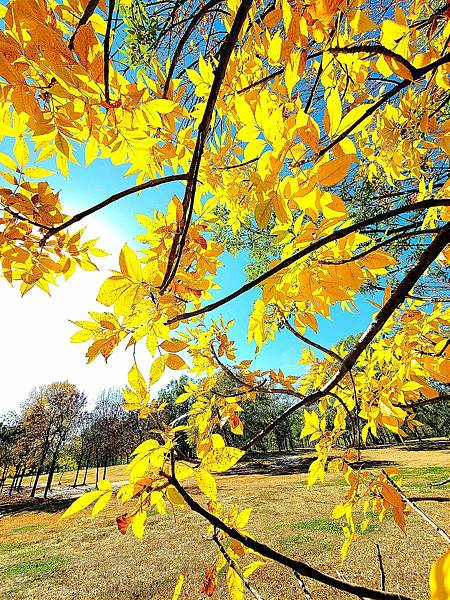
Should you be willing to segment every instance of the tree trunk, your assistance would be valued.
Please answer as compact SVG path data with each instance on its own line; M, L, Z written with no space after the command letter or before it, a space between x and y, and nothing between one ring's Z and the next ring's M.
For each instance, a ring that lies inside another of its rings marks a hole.
M86 485L87 471L88 471L89 463L88 456L86 459L85 471L84 472L84 477L82 485Z
M44 498L47 498L48 493L51 489L51 486L55 468L58 455L59 451L59 447L54 451L51 464L47 479L47 481L44 493Z
M74 482L72 487L76 487L79 474L81 468L81 464L82 462L83 456L81 456L79 461L78 461L76 474Z
M43 467L48 450L49 446L48 445L48 437L44 444L43 450L39 464L37 469L36 476L33 487L31 493L31 497L35 497L37 487L39 479L42 473Z
M6 481L6 476L10 465L9 464L5 464L3 470L2 477L0 481L0 493L2 493L3 488Z
M24 464L22 471L19 476L18 482L16 488L19 493L22 483L26 471L26 467Z
M108 464L108 458L106 458L104 464L103 475L103 479L106 479L107 468Z

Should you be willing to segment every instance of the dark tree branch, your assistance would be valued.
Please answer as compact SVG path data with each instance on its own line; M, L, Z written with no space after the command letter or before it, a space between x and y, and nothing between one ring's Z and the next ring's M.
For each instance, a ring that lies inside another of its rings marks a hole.
M196 142L188 175L188 180L183 201L183 217L179 226L179 231L175 234L170 252L165 275L160 288L162 294L167 289L176 274L181 258L192 216L195 196L200 165L215 106L232 52L237 41L241 30L252 5L252 0L242 0L237 11L233 24L221 48L219 62L216 69L213 83L208 98L202 120L198 128Z
M382 557L380 547L378 543L376 545L378 563L380 575L380 589L385 592L385 583L386 581L385 574Z
M321 388L311 393L298 403L289 407L270 423L256 436L244 445L242 449L246 450L270 433L279 423L301 407L313 404L329 393L342 380L345 375L355 364L360 356L384 326L393 313L402 303L408 294L426 270L447 245L450 241L450 222L441 229L441 230L422 254L417 262L408 272L366 330L343 360L339 369Z
M175 69L185 45L188 41L192 33L197 25L206 14L214 7L225 0L211 0L203 6L200 10L190 17L190 22L181 38L180 39L173 53L163 91L163 98L166 98Z
M113 15L115 4L115 0L109 0L108 11L107 23L106 30L103 47L104 51L104 58L103 71L104 77L105 99L106 103L110 104L109 77L109 67L111 31Z
M75 215L64 223L57 227L51 228L47 227L48 231L43 237L40 243L41 246L45 245L46 241L53 235L75 223L113 203L118 200L129 195L157 186L157 185L176 181L185 181L187 178L187 174L178 174L154 179L121 191L110 196L101 202Z
M99 0L89 0L87 5L82 16L79 21L76 28L69 41L68 48L72 51L74 47L75 38L81 26L87 23L89 19L92 15L99 4Z
M358 596L363 596L372 600L410 600L410 598L402 594L388 593L343 581L325 573L315 568L304 562L292 559L282 554L268 546L242 533L228 525L215 515L206 510L197 502L193 499L175 477L169 477L169 481L177 490L191 509L204 518L215 527L240 542L245 546L265 557L274 561L300 574L342 591Z
M425 513L410 499L406 496L392 478L388 475L383 468L382 472L391 485L398 493L406 504L416 512L418 516L434 529L436 533L440 535L449 545L450 543L450 536Z
M244 585L256 600L265 600L256 590L249 581L240 571L236 561L232 559L221 542L219 538L219 531L215 528L213 536L214 541L227 562L229 566L240 578Z
M214 302L202 308L190 312L186 312L176 316L168 320L167 324L189 319L202 314L208 313L225 304L233 300L259 285L272 276L289 267L296 262L322 247L332 242L343 238L350 234L363 228L383 221L395 216L412 211L421 210L436 206L446 206L450 205L450 199L431 199L396 208L363 220L336 231L329 235L321 239L314 242L307 247L281 261L276 265L255 279L245 284L233 292Z

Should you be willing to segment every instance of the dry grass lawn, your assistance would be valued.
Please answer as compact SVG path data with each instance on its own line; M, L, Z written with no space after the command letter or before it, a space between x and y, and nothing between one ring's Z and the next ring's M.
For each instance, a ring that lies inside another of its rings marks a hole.
M61 523L59 519L65 503L55 498L47 503L21 504L18 500L13 512L7 496L0 503L0 566L0 599L5 600L40 599L169 600L180 571L187 575L182 597L188 600L206 599L200 592L204 570L211 562L215 553L211 543L201 538L206 529L200 517L188 511L162 517L151 515L144 539L138 541L129 533L123 537L118 533L114 517L124 511L119 505L111 504L105 513L92 522L85 514ZM228 505L235 502L242 506L254 506L248 530L260 540L283 552L333 574L338 570L351 580L378 587L379 579L374 543L380 544L385 566L388 591L402 591L418 600L428 597L428 574L431 563L445 550L445 542L413 514L407 520L406 535L402 533L390 519L374 527L351 547L347 561L341 567L339 553L343 539L340 527L329 518L333 505L343 499L345 487L336 476L330 484L319 484L308 490L305 485L309 457L307 452L272 456L242 464L231 474L219 478L220 498ZM429 482L444 479L450 471L450 442L433 442L418 450L417 445L364 451L363 456L366 466L399 465L404 473L404 490L411 496L439 495L450 498L450 486L430 489ZM269 564L255 578L255 586L266 600L287 600L302 597L292 573L278 566ZM419 505L444 528L450 525L449 503L424 501ZM309 580L309 586L314 600L350 598ZM112 481L124 480L123 467L114 467L107 473ZM216 595L217 600L227 598L223 580ZM73 473L63 477L63 484L72 482Z

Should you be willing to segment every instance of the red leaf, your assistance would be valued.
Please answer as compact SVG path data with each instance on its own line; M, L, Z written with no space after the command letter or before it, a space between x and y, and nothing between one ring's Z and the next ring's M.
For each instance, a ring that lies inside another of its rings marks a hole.
M209 598L213 595L217 588L217 573L214 567L208 567L205 571L205 579L202 587L201 592L206 594Z
M116 518L116 522L120 533L124 535L126 534L127 530L133 519L133 516L130 516L125 513L124 515L117 516Z

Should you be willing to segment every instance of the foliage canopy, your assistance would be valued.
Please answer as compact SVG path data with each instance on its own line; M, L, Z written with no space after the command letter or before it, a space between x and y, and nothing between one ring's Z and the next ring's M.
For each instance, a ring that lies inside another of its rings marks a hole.
M449 92L449 7L433 0L399 2L352 0L274 1L201 0L145 2L130 0L12 0L0 9L4 24L0 32L1 135L12 140L12 152L0 154L2 167L0 257L4 277L25 293L36 285L46 291L62 277L68 279L77 268L95 270L94 259L105 254L72 225L128 195L175 181L184 184L183 197L171 196L166 211L137 216L144 229L138 253L126 244L119 253L117 270L103 282L97 298L106 308L77 323L73 342L88 342L88 362L127 346L145 345L152 360L149 373L132 359L124 407L158 423L159 437L140 444L129 467L130 480L116 495L130 507L118 520L119 531L143 535L148 511L189 506L210 521L208 535L218 548L218 558L208 571L203 592L214 594L218 572L224 567L231 598L242 598L244 589L259 597L247 578L270 558L298 573L366 598L403 597L344 582L268 548L245 533L251 509L225 508L218 500L214 473L226 471L291 413L304 408L305 423L301 435L314 442L317 455L309 470L308 486L325 479L328 472L341 473L349 487L332 515L343 523L343 558L351 542L362 536L372 519L382 519L389 510L402 530L409 508L388 471L376 473L353 467L360 444L383 427L404 438L417 423L414 410L418 405L446 400L438 385L450 380L448 336L450 313L444 293L430 297L417 290L434 267L445 268L449 260L450 223L448 164L450 151ZM220 307L254 288L261 290L248 320L248 341L258 348L274 341L281 327L290 330L294 344L306 344L302 359L310 370L300 378L275 369L260 373L248 359L236 364L232 325L220 319ZM98 159L126 166L135 183L70 218L49 182L49 163L67 177L82 148L86 167ZM224 247L216 227L229 227L236 235L245 228L267 237L267 266L241 288L211 303ZM369 283L381 287L374 319L352 346L327 349L304 334L317 330L317 315L329 317L333 305L351 311ZM242 434L241 413L262 393L287 395L293 402L241 448L225 445L223 431ZM202 378L199 384L188 382L176 403L186 403L186 413L169 422L159 418L166 407L150 391L166 370L187 370ZM370 183L371 214L358 218L349 209L352 186L362 180ZM111 486L104 483L74 504L68 515L94 501L93 516L112 498ZM177 445L177 437L188 430L196 441L196 461L188 466ZM184 480L193 480L208 501L207 509L185 490ZM434 598L444 587L439 564L431 573ZM216 387L223 370L234 384L223 394ZM396 240L409 241L403 254L389 251ZM341 437L350 430L353 442L345 447ZM246 562L247 554L256 554L255 562Z

